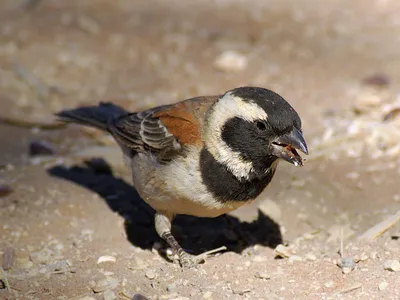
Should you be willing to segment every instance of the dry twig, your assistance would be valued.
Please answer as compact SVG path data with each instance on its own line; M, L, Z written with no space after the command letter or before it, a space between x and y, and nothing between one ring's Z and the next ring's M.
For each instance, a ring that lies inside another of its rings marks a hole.
M373 241L384 233L398 222L400 221L400 211L397 212L397 213L393 215L388 217L388 218L372 227L362 234L359 238L361 240L369 241Z
M351 292L360 288L362 288L362 284L358 283L356 284L346 288L339 292L337 293L340 294L345 294Z
M66 127L66 123L59 122L53 123L42 123L33 121L29 121L25 120L2 116L0 116L0 124L10 125L13 126L32 129L33 128L37 128L43 130L53 130L60 129Z

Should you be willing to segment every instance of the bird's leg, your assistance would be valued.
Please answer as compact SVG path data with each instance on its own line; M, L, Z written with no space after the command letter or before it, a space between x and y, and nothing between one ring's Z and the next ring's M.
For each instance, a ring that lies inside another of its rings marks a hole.
M209 251L203 253L195 256L185 252L179 244L174 237L171 232L171 223L174 216L170 214L165 213L157 212L155 216L155 227L157 232L160 237L164 239L176 254L178 255L181 266L186 267L191 267L201 263L212 254L221 251L226 250L225 246Z

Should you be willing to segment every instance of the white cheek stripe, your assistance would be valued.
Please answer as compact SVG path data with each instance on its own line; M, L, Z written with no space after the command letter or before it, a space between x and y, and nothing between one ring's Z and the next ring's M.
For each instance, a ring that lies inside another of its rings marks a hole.
M205 128L205 135L207 138L205 142L208 149L215 159L222 164L226 165L229 170L238 178L249 178L250 173L253 171L253 164L249 161L244 161L238 152L234 152L221 138L221 131L226 121L232 118L237 117L241 118L250 122L261 119L267 120L268 115L264 110L256 104L248 101L243 101L240 97L236 97L230 92L228 92L216 102L216 103L210 110Z

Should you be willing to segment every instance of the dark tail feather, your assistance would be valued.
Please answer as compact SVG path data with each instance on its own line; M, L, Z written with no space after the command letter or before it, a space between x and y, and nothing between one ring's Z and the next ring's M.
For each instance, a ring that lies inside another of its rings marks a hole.
M102 130L107 130L107 124L109 120L118 117L122 115L127 114L127 111L120 107L111 103L101 103L97 106L93 106L79 107L75 109L65 110L55 114L57 116L63 121L81 124L83 125L95 127Z

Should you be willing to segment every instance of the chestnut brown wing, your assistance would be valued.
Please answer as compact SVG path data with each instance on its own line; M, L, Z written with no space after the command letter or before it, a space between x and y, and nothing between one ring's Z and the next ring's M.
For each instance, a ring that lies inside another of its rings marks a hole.
M199 120L204 117L205 112L210 105L211 101L203 101L205 99L195 98L182 102L167 106L159 107L141 112L128 114L112 120L108 125L108 129L112 134L116 140L126 147L135 151L150 154L156 158L158 162L163 163L170 161L176 155L182 152L187 145L201 145L200 128L202 122Z

